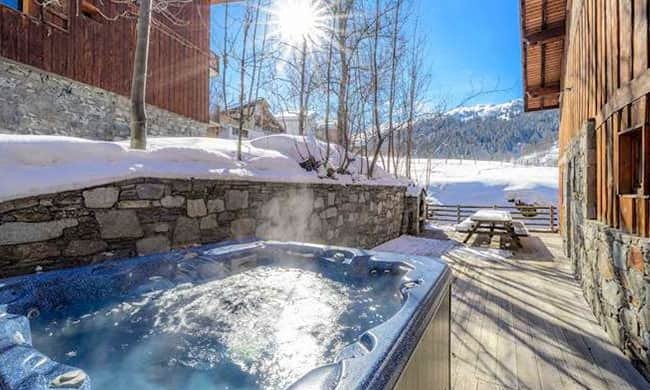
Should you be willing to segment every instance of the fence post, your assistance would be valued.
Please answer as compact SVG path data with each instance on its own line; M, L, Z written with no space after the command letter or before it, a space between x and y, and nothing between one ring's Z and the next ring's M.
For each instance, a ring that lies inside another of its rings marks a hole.
M555 232L554 219L554 206L550 206L550 214L549 212L550 218L550 228L551 232Z
M461 212L460 205L457 205L457 224L460 224L461 220L460 217L461 219Z

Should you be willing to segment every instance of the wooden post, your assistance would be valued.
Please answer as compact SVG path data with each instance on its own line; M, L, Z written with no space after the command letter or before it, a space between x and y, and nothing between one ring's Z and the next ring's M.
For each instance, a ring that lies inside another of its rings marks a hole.
M457 205L457 224L460 224L461 220L461 214L460 205Z
M550 206L550 230L555 233L554 216L554 211L555 207L554 206Z

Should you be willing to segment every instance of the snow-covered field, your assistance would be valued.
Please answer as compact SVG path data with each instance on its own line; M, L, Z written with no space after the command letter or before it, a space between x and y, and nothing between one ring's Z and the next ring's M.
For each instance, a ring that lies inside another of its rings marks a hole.
M264 137L244 142L242 162L236 159L237 144L235 140L211 138L149 138L147 151L131 150L126 142L113 142L91 141L78 138L58 136L0 135L0 201L40 194L82 188L136 177L181 178L223 178L241 180L283 182L309 182L350 184L354 183L404 185L405 181L396 180L380 169L373 180L368 180L362 172L362 162L360 158L349 166L352 175L341 175L335 179L323 179L314 171L309 172L298 165L311 153L318 159L325 155L326 145L312 138L284 135ZM331 159L336 166L341 154L334 150Z
M431 164L431 171L428 178L430 184L428 194L442 204L459 204L484 206L495 205L507 205L509 200L515 199L524 201L528 203L549 204L557 205L558 199L558 169L554 167L526 166L511 163L487 161L432 159ZM427 159L418 159L413 162L414 176L417 183L423 185L427 184Z

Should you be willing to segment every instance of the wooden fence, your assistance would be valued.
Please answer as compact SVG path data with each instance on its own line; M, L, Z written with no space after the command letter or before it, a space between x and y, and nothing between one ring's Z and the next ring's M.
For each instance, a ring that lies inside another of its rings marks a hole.
M427 219L435 224L445 225L458 224L473 214L480 209L493 209L509 211L512 216L513 220L522 221L530 232L558 232L558 211L556 206L501 206L497 205L489 206L457 205L437 205L429 203L427 206Z

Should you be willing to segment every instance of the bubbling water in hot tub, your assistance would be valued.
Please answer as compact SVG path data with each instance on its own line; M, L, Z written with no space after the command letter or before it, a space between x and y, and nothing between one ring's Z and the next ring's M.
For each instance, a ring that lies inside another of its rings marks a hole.
M385 321L401 308L402 296L399 292L400 277L381 272L365 278L346 278L345 274L318 267L316 261L302 261L286 264L270 262L216 279L188 281L184 278L150 277L149 284L128 295L104 302L93 302L68 305L51 312L42 314L31 322L34 346L54 360L81 368L89 374L95 389L154 389L167 388L208 389L217 388L240 389L277 389L286 387L314 368L334 361L345 346L355 342L367 330Z

